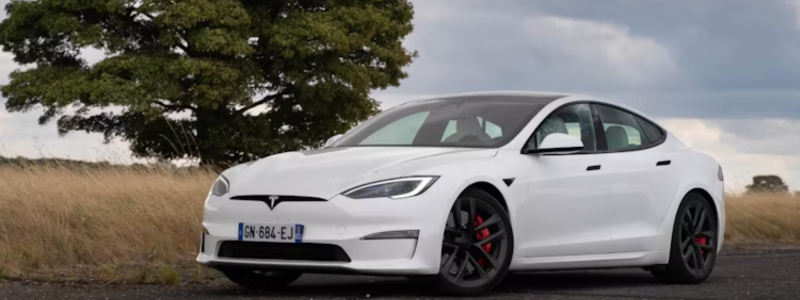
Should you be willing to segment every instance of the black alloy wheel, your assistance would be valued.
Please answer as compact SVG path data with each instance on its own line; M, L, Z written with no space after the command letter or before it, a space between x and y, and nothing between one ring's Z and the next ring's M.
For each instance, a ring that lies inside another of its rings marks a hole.
M489 291L502 281L508 271L513 252L513 236L507 212L494 197L484 191L475 189L468 189L460 195L453 205L449 214L444 234L442 247L440 271L438 278L439 288L448 294L463 295L474 295Z
M696 275L702 275L708 262L710 256L716 252L716 225L711 223L710 212L706 206L699 202L694 201L692 206L687 208L684 214L680 234L680 244L682 257L687 266Z
M653 274L658 278L672 283L700 283L708 277L713 269L716 259L718 240L718 225L716 216L712 208L701 195L693 193L686 196L680 207L675 220L669 264L664 268L653 270Z

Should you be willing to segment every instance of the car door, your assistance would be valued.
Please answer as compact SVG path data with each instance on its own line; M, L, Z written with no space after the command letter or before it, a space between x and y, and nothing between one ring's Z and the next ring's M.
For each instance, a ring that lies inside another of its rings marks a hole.
M614 252L627 252L653 250L655 237L668 209L675 191L676 185L672 164L675 157L671 157L669 151L657 147L665 138L662 130L643 118L621 108L600 104L593 104L603 130L597 136L605 140L606 150L603 156L603 169L608 189L607 204L614 212L605 216L613 242L610 250Z
M616 213L607 205L608 181L603 175L605 171L601 157L598 153L595 133L597 125L592 114L591 105L586 103L566 105L556 110L541 123L528 141L527 149L535 149L547 135L555 133L565 133L581 139L584 144L584 150L574 154L534 154L522 155L520 163L529 171L514 184L524 184L527 191L527 197L520 207L517 222L524 232L517 243L527 257L557 256L576 255L606 252L613 241L609 231L610 219L602 217Z

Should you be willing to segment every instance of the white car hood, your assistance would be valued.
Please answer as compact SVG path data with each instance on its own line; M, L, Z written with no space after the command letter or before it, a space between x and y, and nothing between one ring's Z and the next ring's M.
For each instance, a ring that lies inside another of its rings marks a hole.
M408 175L440 175L414 173L429 169L436 165L469 159L492 157L497 153L496 149L443 148L419 147L351 147L349 148L331 148L307 151L292 152L274 155L260 160L246 167L239 168L223 174L230 182L229 196L246 195L275 195L315 197L329 199L352 187L366 183Z

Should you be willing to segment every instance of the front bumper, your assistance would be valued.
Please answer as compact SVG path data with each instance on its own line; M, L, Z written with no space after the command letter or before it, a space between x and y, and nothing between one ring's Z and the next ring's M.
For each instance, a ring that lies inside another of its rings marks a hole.
M343 196L337 196L324 202L285 202L271 210L265 203L254 201L237 201L211 196L206 202L203 224L207 232L203 234L197 260L201 265L217 268L236 267L274 269L294 269L305 272L352 273L361 274L412 275L435 274L439 271L442 235L449 211L455 199L466 183L455 179L440 179L422 195L410 198L395 200L387 198L354 200ZM343 249L351 261L323 261L231 258L219 256L220 247L224 241L236 241L238 237L238 226L240 222L260 224L304 224L303 243L334 245ZM419 230L418 238L366 240L361 238L372 234L400 230Z

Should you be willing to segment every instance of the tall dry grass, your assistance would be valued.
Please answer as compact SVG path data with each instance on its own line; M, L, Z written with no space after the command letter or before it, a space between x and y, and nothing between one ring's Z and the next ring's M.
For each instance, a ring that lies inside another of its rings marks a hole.
M198 247L203 200L216 175L206 171L178 172L166 169L142 170L119 168L94 169L77 167L41 166L17 167L0 165L0 275L14 276L81 273L85 275L114 280L121 271L142 267L192 265ZM731 244L766 243L800 244L800 199L787 196L762 195L758 196L729 196L727 200L727 241ZM169 269L163 269L170 279L176 275ZM132 276L138 278L147 274L133 272Z
M800 197L793 197L788 194L744 194L746 195L728 196L726 200L726 243L733 244L775 244L800 245Z
M51 166L8 167L0 167L0 271L9 276L41 271L57 273L78 269L97 267L110 268L147 265L166 265L191 261L197 251L203 202L215 175L209 172L197 171L178 173L169 169L140 170L117 168L99 169Z

